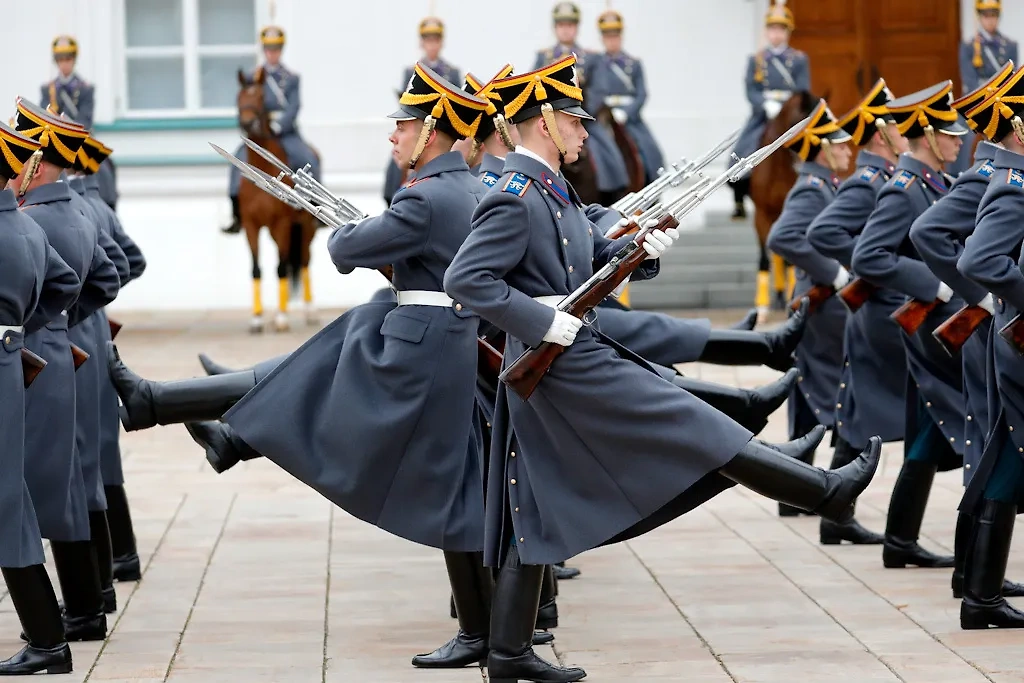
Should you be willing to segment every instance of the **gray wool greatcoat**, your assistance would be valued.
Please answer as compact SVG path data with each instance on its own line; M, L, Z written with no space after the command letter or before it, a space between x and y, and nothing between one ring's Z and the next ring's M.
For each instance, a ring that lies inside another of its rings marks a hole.
M974 232L978 208L994 173L993 159L998 148L987 141L978 145L974 165L956 179L949 193L916 219L911 229L910 237L921 258L936 276L952 288L961 301L975 305L987 296L987 290L960 274L956 267L967 239ZM992 319L982 324L962 348L963 399L966 406L964 429L964 485L968 484L978 465L994 416L989 413L989 403L998 399L995 383L990 381L990 356L988 346Z
M456 552L479 551L483 546L483 502L482 457L478 431L474 429L478 318L465 306L400 306L384 301L360 305L342 315L282 362L222 418L250 446L354 516L416 543ZM327 246L340 272L393 264L396 289L441 292L444 273L469 231L472 213L485 189L470 172L459 152L452 152L433 159L418 170L416 180L399 190L384 214L338 228Z
M870 437L877 434L886 442L903 440L905 427L906 355L898 325L888 317L906 298L893 290L882 289L875 292L857 312L847 317L843 345L844 360L836 401L835 428L839 436L858 449L865 447ZM807 233L809 243L822 255L835 259L850 271L855 246L876 205L877 195L895 170L895 166L880 156L861 149L857 159L858 169L840 185L833 201L815 218Z
M732 484L716 472L750 440L751 433L665 379L637 357L624 358L587 326L551 367L530 399L525 402L503 385L499 386L487 478L485 562L497 567L511 538L525 564L553 564L595 547L643 533L693 508ZM445 289L455 300L506 332L505 364L512 362L528 347L540 344L554 317L554 311L531 297L565 295L580 285L632 238L609 241L585 216L575 190L542 162L515 152L506 158L505 173L474 213L473 230L445 274ZM658 261L650 261L634 272L634 281L648 278L657 273Z
M77 296L79 282L77 277L50 246L45 234L37 224L18 209L18 205L12 190L0 190L0 568L20 568L44 563L40 528L25 476L26 446L26 394L36 389L36 384L25 390L21 356L25 333L39 326L46 316L58 316ZM29 321L37 311L35 323ZM19 332L10 327L25 328Z
M908 237L913 221L949 191L943 175L906 153L900 157L895 173L880 192L875 209L868 221L854 251L852 267L856 273L874 284L892 289L907 298L930 302L936 298L940 282L920 258ZM941 469L954 469L962 466L965 413L962 389L962 361L960 357L951 358L931 335L932 331L962 306L962 302L954 295L949 302L936 307L912 337L900 331L906 352L909 375L905 400L906 412L905 444L913 444L924 424L921 419L926 415L937 427L949 450L944 454L933 454Z
M59 181L31 188L24 197L23 210L44 230L52 247L76 275L80 283L64 315L46 315L39 328L26 337L26 346L47 360L48 364L27 394L26 417L26 477L44 538L61 541L89 540L88 514L90 498L76 444L76 378L69 343L69 325L87 318L116 297L120 282L115 267L99 244L96 229L71 203L73 193L67 182ZM85 364L97 362L94 357Z

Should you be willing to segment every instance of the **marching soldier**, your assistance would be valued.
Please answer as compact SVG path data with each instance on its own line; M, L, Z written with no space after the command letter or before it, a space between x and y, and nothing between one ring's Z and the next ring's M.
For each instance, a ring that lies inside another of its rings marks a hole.
M858 309L846 318L843 346L844 360L836 400L834 432L836 436L831 468L841 467L857 455L872 435L878 435L883 442L902 441L904 434L904 398L907 372L905 353L898 326L889 316L905 299L892 290L878 289ZM898 156L907 150L907 142L896 128L886 106L893 96L880 78L858 105L840 118L840 125L852 136L850 144L859 147L856 170L840 186L833 201L814 220L806 235L810 244L823 255L834 259L850 272L855 246L876 205L876 197L895 171ZM878 544L883 540L880 535L866 529L853 518L852 509L840 523L821 519L819 531L821 544L836 544L846 540L859 544Z
M987 438L996 417L989 412L990 365L989 338L991 331L991 316L996 311L992 293L958 273L957 264L967 238L974 232L978 208L994 174L993 160L1000 148L984 140L977 146L973 166L959 176L947 195L923 213L912 225L910 238L921 257L935 275L950 286L958 297L966 303L986 311L989 316L967 340L961 350L964 394L966 405L963 480L966 487L978 469ZM1000 71L975 91L954 102L953 109L967 116L967 125L985 137L986 131L978 128L978 122L987 123L991 115L992 100L987 100L1011 75L1014 66L1008 62ZM962 598L965 563L975 522L971 513L962 509L958 517L954 545L954 567L951 584L954 598ZM1007 597L1024 596L1024 586L1004 580L1002 594Z
M1001 338L991 340L993 378L999 407L987 445L959 508L977 517L966 563L960 619L962 629L1024 628L1024 613L1007 603L1005 575L1015 519L1024 496L1024 441L1020 437L1024 402L1021 378L1024 374L1024 361L1019 350ZM958 262L958 271L995 296L993 330L999 330L1024 310L1024 276L1019 265L1024 226L1020 218L1024 205L1024 127L1020 118L1024 110L1024 69L1018 69L993 95L969 113L985 136L1005 147L996 151L991 179L978 210L976 227Z
M65 312L45 321L45 326L27 336L26 345L49 363L28 394L26 448L31 455L26 464L26 478L44 539L49 538L65 604L65 627L68 641L103 640L106 635L105 603L90 528L90 509L99 509L95 487L88 489L83 474L87 464L77 451L75 360L72 355L69 330L114 299L120 286L116 269L100 245L96 229L72 204L72 189L60 179L63 172L71 168L87 134L81 127L51 116L20 98L17 109L17 130L41 143L43 159L30 179L25 172L11 184L17 191L32 184L22 199L24 212L38 223L61 258L73 269L81 284L73 303ZM94 483L103 495L97 474Z
M258 80L261 72L265 78L264 94L265 106L270 118L269 128L278 138L287 156L286 162L293 168L301 168L309 164L312 174L318 181L321 177L320 160L318 155L299 134L297 123L300 107L300 76L280 63L285 41L284 29L277 26L267 26L261 30L260 36L265 62L247 79L251 83ZM237 169L232 165L229 178L229 194L232 203L233 221L228 227L221 229L223 233L231 234L239 232L241 228L238 194L240 175ZM240 144L234 156L242 156L244 146Z
M840 289L848 282L849 272L837 260L820 255L807 241L807 231L813 221L834 199L839 183L837 173L844 173L850 164L851 150L846 144L852 137L840 125L822 99L811 113L807 130L786 145L801 161L797 180L787 196L782 213L772 227L767 240L767 247L798 268L794 297L803 297L816 285ZM842 344L846 318L846 310L837 299L830 297L820 304L808 320L796 352L799 383L790 394L788 405L790 440L808 434L818 423L830 429L834 426L835 405L843 359ZM796 508L780 506L780 515L793 516L800 513Z
M559 2L554 6L552 14L554 30L557 42L555 46L538 51L534 65L535 70L574 54L577 60L576 71L577 80L585 95L585 103L595 112L605 103L591 101L588 79L591 65L596 56L576 43L581 12L575 2ZM623 195L630 183L625 161L610 132L595 121L586 121L584 125L589 137L585 144L595 170L597 188L601 195L601 204L610 204Z
M910 142L910 153L901 156L894 175L879 194L876 208L864 228L853 255L853 270L872 284L893 289L911 300L933 304L933 310L915 335L902 334L909 372L905 399L906 417L906 456L891 497L883 547L883 565L888 568L905 568L908 564L923 567L953 567L954 557L933 554L918 545L919 532L936 470L962 467L965 416L962 389L962 369L960 357L951 358L932 336L931 331L961 306L949 286L937 279L920 260L908 236L913 221L949 191L942 167L955 158L967 130L952 107L952 82L947 80L921 91L893 100L886 106L901 134Z
M1018 57L1018 46L1017 42L1003 35L998 30L1002 6L1001 0L975 0L974 5L977 18L977 28L971 39L961 44L959 51L959 64L963 95L979 90L980 86L1002 70L1008 62L1016 62ZM973 146L973 136L967 138L956 161L947 171L956 176L971 165L970 151Z
M522 680L559 682L578 681L586 675L582 669L556 668L536 655L531 646L544 564L560 561L600 545L654 529L738 481L786 502L833 516L866 486L878 461L877 443L857 462L839 473L825 473L792 458L820 442L822 431L776 450L751 439L751 433L661 377L636 356L623 357L576 317L552 308L633 238L608 241L584 215L574 191L560 176L561 163L575 161L585 140L583 96L574 74L575 59L571 56L539 70L497 81L506 118L518 125L523 145L507 156L503 176L477 208L470 235L447 270L444 283L447 293L506 332L505 359L516 359L526 348L552 342L565 347L527 402L499 386L487 489L486 562L500 568L492 611L488 673L494 683ZM656 275L660 256L676 238L675 231L647 231L643 246L649 259L632 274L638 280ZM566 472L602 472L598 477L565 477ZM558 241L533 239L544 234L557 235ZM706 484L699 493L693 487L699 480ZM637 449L634 438L642 438L645 447Z
M773 4L766 15L765 24L766 47L750 57L748 61L745 82L746 96L752 107L752 112L734 148L734 154L741 158L747 156L759 147L767 121L776 117L784 104L795 92L810 90L810 75L808 58L806 54L789 46L788 42L795 27L793 12L783 4ZM749 176L732 183L735 202L734 218L741 219L746 217L744 198L749 192Z
M19 210L14 192L10 189L0 189L0 250L3 266L0 270L0 360L0 421L4 426L0 433L0 549L0 570L29 644L11 658L0 662L0 675L27 675L42 671L55 674L72 672L72 659L55 593L45 568L40 529L25 478L25 461L35 455L26 449L26 395L39 387L26 391L21 356L26 332L37 330L48 316L56 316L74 301L80 283L77 276L54 251L41 228ZM0 184L20 176L32 157L39 149L39 144L0 123Z
M450 83L460 83L462 79L459 69L442 59L441 54L444 43L444 23L440 18L431 16L423 19L419 25L420 46L422 51L422 56L419 63L423 64ZM383 194L385 203L389 205L398 189L405 183L408 170L399 168L391 158L387 167ZM406 90L414 72L414 66L408 66L403 73L401 85L396 92L400 95Z
M648 127L641 117L641 111L646 102L647 94L642 61L623 52L622 47L623 17L613 9L600 14L598 24L605 50L604 54L592 56L587 75L587 87L591 89L589 96L598 107L607 107L616 121L624 126L636 145L644 165L647 184L655 179L663 165L662 153Z

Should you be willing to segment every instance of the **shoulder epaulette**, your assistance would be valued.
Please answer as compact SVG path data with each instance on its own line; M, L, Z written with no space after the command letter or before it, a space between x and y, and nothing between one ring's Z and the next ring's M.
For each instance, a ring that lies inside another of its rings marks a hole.
M1006 183L1009 185L1019 188L1024 188L1024 171L1012 168L1008 169Z
M816 176L810 175L808 177L808 183L812 186L821 188L825 186L825 182L820 178Z
M987 178L991 178L994 172L994 167L991 161L987 161L977 169L977 173Z
M420 178L415 178L404 185L401 189L405 189L410 188L420 183L430 179L431 176Z
M516 172L511 176L502 189L503 192L514 194L522 198L533 181L522 173Z
M500 176L490 171L488 171L483 174L480 177L481 182L486 185L490 187L494 187L497 183L500 178Z
M858 176L858 179L872 183L879 177L881 176L881 169L876 167L868 166L863 168Z
M905 170L901 170L892 177L892 185L900 189L907 189L916 180L917 176L910 172Z

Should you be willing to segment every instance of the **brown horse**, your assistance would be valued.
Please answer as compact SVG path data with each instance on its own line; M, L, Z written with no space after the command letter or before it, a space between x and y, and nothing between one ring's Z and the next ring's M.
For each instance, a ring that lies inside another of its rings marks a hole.
M275 331L285 331L289 329L287 310L291 292L290 281L302 280L307 325L316 321L312 303L312 291L309 271L310 245L315 233L314 217L304 211L294 209L257 188L253 183L242 177L238 195L241 223L246 234L252 255L253 305L250 329L252 333L262 332L264 327L259 258L259 235L261 228L266 227L278 249L279 262L277 270L279 290L279 309L274 320ZM264 103L265 73L260 68L252 81L239 69L238 75L240 90L237 98L238 120L240 127L247 137L288 163L284 149L269 127L270 119ZM246 146L247 163L270 175L277 176L279 172L269 163Z
M596 116L599 124L604 125L611 133L616 145L623 157L627 171L628 181L627 192L639 192L646 184L646 170L637 145L624 125L618 122L613 116L610 108L604 105Z
M769 254L766 243L770 229L781 214L786 197L797 178L794 161L794 156L790 150L784 148L777 151L752 170L750 177L750 196L755 206L754 226L760 249L757 293L755 303L761 320L766 316L769 308ZM791 127L809 115L819 99L805 90L793 94L784 104L778 116L767 122L758 146L765 146L776 140ZM771 254L771 267L774 274L774 286L776 307L785 307L790 280L794 277L790 271L788 279L786 265L781 257Z

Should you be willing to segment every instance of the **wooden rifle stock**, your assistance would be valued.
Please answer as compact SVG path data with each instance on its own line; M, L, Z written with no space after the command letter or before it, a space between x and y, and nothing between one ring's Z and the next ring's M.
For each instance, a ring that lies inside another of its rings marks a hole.
M932 335L948 354L953 356L960 351L966 342L982 323L991 318L991 314L985 309L978 306L966 305L932 331Z
M39 374L47 365L47 361L27 348L21 348L21 356L24 379L24 388L28 388L35 380Z
M595 281L565 308L560 310L581 319L589 313L640 265L649 255L641 246L648 231L645 230L609 262L615 268L610 274ZM542 342L538 347L528 349L501 373L499 378L523 400L528 400L552 364L564 351L566 347L548 342ZM678 222L672 215L665 215L651 230L667 230L678 227Z
M636 231L640 229L635 220L629 220L631 221L624 225L618 225L610 232L606 236L607 239L614 240ZM636 212L631 218L635 218L640 212Z
M108 318L109 327L111 340L115 340L123 325L118 322L113 319Z
M804 298L809 299L808 314L812 313L822 304L836 293L835 289L829 285L816 284L809 290L800 296L793 299L790 304L790 309L795 312L799 310Z
M1020 319L1022 315L1018 314L1007 323L1003 328L999 330L999 335L1015 349L1019 353L1024 355L1024 320Z
M840 298L852 314L861 308L874 292L878 290L877 286L870 283L863 279L858 277L849 283L838 292Z
M890 318L899 324L905 333L910 336L914 335L932 311L935 310L942 301L938 299L928 302L915 299L910 299L891 314Z
M70 345L74 363L74 367L76 371L90 358L89 354L80 347L73 343L69 343Z

